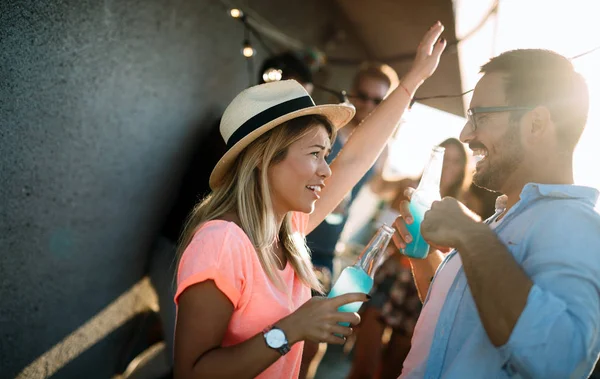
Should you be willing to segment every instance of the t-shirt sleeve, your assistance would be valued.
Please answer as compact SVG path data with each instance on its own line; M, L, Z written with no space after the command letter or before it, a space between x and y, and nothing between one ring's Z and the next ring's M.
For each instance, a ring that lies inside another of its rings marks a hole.
M188 288L193 285L208 280L212 280L220 291L230 300L234 307L237 307L248 280L249 269L247 260L245 259L248 242L244 242L242 232L234 224L223 221L213 221L201 228L195 235L191 242L185 250L179 263L177 279L177 290L174 300L177 305L180 295Z
M301 237L306 237L306 232L308 229L309 217L310 215L306 213L300 212L293 212L291 221L293 230L299 233L303 236Z

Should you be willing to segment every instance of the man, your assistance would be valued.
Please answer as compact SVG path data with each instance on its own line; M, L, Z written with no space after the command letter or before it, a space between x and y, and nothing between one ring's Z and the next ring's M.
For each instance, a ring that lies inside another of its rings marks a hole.
M467 208L454 199L447 198L433 204L421 224L422 235L432 246L456 248L444 260L438 250L432 249L426 260L411 260L415 281L425 303L413 337L411 352L405 361L402 378L509 378L583 378L590 374L600 352L600 215L593 209L599 195L596 189L573 185L573 151L585 126L588 110L587 86L568 59L550 51L538 50L515 50L499 55L481 68L483 76L476 86L470 106L468 121L461 133L461 140L484 159L478 162L473 180L479 186L506 194L505 203L487 223L480 223ZM405 202L401 217L396 222L395 244L403 249L408 234L404 220L412 222Z

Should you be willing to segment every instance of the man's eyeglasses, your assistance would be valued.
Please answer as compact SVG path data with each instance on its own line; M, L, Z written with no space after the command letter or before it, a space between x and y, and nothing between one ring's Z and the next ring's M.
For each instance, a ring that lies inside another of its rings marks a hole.
M473 131L476 131L478 127L477 122L477 114L492 113L506 112L517 111L529 111L535 108L533 107L506 106L499 106L497 107L479 107L471 108L467 110L467 119L471 126Z

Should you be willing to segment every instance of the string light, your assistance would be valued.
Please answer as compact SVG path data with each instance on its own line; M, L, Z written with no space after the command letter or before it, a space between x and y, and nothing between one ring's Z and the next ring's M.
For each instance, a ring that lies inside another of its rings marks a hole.
M245 40L243 44L243 47L241 51L243 56L247 58L250 58L254 56L255 54L255 50L251 45L249 41L250 40Z
M250 65L252 60L256 53L249 40L249 33L252 32L266 49L270 51L264 42L260 33L249 25L246 16L242 10L238 8L229 8L228 13L232 18L238 19L244 23L245 38L241 51L242 55L247 59ZM262 77L265 82L280 81L283 75L281 70L273 68L269 68L263 72ZM411 100L411 106L416 101L421 101L442 98L454 98L461 97L473 90L464 93L452 95L441 95L425 97L416 97ZM343 91L333 89L312 83L317 88L334 94L342 101L348 101L347 94ZM336 64L346 64L355 65L361 61L350 59L343 59L328 57L329 63ZM415 58L415 53L409 53L398 56L385 58L379 60L386 61L401 61ZM475 29L468 33L462 39L449 43L449 45L456 45L469 37L481 28L479 24ZM600 50L599 46L575 56L569 59L574 60ZM498 0L491 9L481 23L482 24L491 16L497 12ZM249 65L249 76L252 78L253 69Z
M242 10L235 8L233 8L229 10L229 15L233 18L237 19L245 17L244 16L244 14Z
M280 81L282 79L283 73L281 69L269 68L263 72L263 73L262 77L264 82L267 83L276 81Z

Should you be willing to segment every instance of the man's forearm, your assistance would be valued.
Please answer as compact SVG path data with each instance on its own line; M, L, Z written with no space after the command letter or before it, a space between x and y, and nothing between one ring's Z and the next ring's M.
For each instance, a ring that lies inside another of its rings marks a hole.
M527 302L528 295L533 283L516 261L506 247L487 225L475 223L462 234L457 249L461 257L468 284L475 302L482 323L492 343L496 346L501 346L507 343L514 328Z
M424 302L428 292L434 275L443 259L443 255L437 250L432 249L426 259L410 259L414 279L421 302Z

